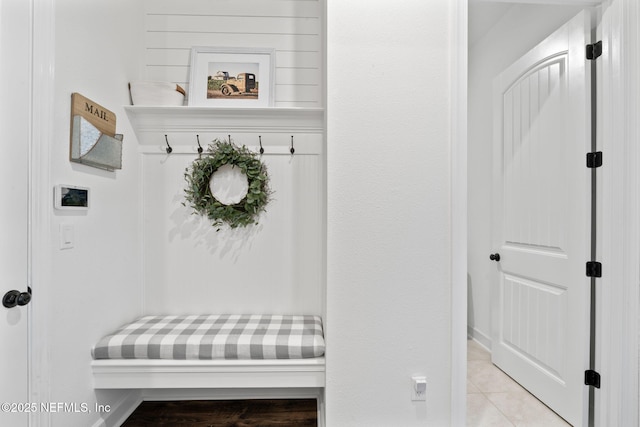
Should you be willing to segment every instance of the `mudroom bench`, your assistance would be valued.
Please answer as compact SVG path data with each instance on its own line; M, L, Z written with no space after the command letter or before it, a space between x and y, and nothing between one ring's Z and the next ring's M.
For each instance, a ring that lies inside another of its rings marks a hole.
M92 349L92 365L95 389L141 389L196 388L200 389L271 388L323 388L325 384L325 346L321 316L313 315L171 315L167 316L144 316L101 339Z

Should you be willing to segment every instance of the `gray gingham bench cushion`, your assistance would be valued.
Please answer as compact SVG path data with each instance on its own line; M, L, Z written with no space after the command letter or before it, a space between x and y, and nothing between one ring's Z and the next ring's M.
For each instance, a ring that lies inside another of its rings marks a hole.
M325 347L321 317L313 315L192 315L180 316L146 316L124 326L114 333L104 337L92 349L93 359L190 359L201 360L224 359L296 359L320 357L324 355Z

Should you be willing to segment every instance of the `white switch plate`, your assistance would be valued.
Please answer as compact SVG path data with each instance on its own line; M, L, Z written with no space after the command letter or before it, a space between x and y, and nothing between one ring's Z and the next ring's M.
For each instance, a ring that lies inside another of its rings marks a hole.
M426 377L422 376L415 376L411 378L411 401L426 401Z
M70 224L60 224L60 249L70 249L74 247L75 235L75 230L74 225Z

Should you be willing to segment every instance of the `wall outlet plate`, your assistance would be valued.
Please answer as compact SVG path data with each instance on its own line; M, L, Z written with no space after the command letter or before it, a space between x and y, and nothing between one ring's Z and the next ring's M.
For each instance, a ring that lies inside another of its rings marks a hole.
M426 377L422 376L415 376L411 378L411 401L426 401Z

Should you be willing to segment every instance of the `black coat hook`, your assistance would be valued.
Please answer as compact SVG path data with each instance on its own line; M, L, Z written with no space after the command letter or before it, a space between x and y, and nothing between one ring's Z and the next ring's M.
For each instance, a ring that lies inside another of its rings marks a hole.
M168 141L168 138L166 134L165 135L165 139L167 147L166 149L166 153L168 154L172 153L173 150Z
M199 139L199 135L196 135L197 139L197 142L198 146L197 150L199 154L202 154L203 150L203 149L200 143Z
M293 143L294 137L292 134L291 139L291 143L290 152L292 155L296 152L295 151Z
M261 136L259 136L259 141L260 149L259 151L261 155L264 154L264 149L262 145Z

